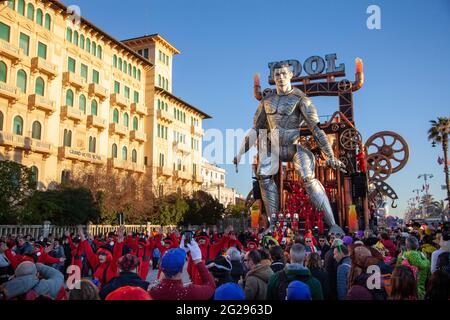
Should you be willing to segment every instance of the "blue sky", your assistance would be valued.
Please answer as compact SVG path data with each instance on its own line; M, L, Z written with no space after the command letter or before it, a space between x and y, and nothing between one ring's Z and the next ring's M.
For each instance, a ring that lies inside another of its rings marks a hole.
M430 191L438 200L446 197L441 187L444 183L443 167L437 164L437 157L443 154L440 147L432 148L426 137L429 120L450 114L450 0L389 1L366 0L328 1L282 0L278 1L234 0L136 0L126 2L113 0L89 0L75 1L63 0L66 5L76 4L81 8L81 14L118 39L124 39L158 32L182 52L174 58L173 92L214 117L204 122L204 128L233 129L250 127L257 102L252 95L252 75L260 71L263 87L267 87L268 61L294 59L302 61L313 55L337 54L337 63L345 63L348 79L354 78L354 59L359 56L364 60L365 86L354 95L355 124L365 140L374 133L386 130L397 132L409 142L410 158L405 168L386 180L400 196L399 207L390 211L395 215L402 215L408 199L413 196L412 190L423 185L416 177L421 173L432 173ZM224 167L228 170L227 183L245 195L250 191L251 176L250 165L241 165L237 175L231 165ZM368 5L377 4L381 10L381 30L369 30L366 25ZM330 114L337 110L338 104L337 98L314 98L320 114Z

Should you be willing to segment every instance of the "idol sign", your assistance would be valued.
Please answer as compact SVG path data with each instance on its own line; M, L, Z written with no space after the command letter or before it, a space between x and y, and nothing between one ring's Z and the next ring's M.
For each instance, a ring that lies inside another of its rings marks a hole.
M319 56L312 56L305 60L303 64L303 68L301 63L297 60L288 60L278 61L267 63L270 70L269 81L273 79L273 67L276 63L281 62L288 63L292 68L293 74L293 78L300 77L303 69L309 76L316 76L322 74L325 70L325 74L340 73L345 73L345 66L342 62L337 68L336 63L337 57L335 53L325 55L325 59Z

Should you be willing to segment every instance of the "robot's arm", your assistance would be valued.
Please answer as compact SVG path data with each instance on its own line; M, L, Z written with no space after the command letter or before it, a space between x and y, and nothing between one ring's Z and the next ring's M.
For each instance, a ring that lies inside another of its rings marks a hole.
M254 146L257 140L259 133L259 129L263 129L267 127L267 121L266 114L262 102L258 107L256 112L254 116L253 127L246 135L242 143L237 156L234 158L234 163L237 167L243 154L245 154L250 148Z

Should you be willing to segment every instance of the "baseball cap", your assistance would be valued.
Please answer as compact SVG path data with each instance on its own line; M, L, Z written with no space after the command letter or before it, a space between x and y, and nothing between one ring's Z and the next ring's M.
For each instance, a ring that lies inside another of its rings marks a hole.
M186 253L184 249L178 248L174 248L167 251L162 258L161 265L161 269L167 277L172 277L181 272L185 263L186 259Z

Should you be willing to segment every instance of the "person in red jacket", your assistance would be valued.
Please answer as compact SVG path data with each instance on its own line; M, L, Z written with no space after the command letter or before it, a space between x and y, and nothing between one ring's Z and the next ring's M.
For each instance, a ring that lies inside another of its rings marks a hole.
M98 249L96 253L93 252L91 247L89 243L82 232L81 236L81 241L80 245L82 246L86 253L88 261L90 265L94 270L93 278L99 282L99 289L110 281L110 280L118 275L118 271L117 262L122 255L122 252L124 240L124 226L120 226L118 233L118 240L115 244L113 250L113 256L110 251L102 248Z
M83 246L80 245L80 238L72 239L71 235L69 231L65 231L65 237L66 237L71 250L71 254L72 258L71 265L74 266L78 267L80 271L82 270L83 266L83 257L84 251ZM83 234L83 232L82 227L78 227L78 235Z
M148 273L150 269L150 260L151 262L153 256L154 242L152 239L147 240L144 238L139 238L137 242L137 248L136 255L139 259L140 263L139 264L138 270L138 274L142 280L146 280Z
M194 238L185 248L184 241L184 235L180 245L181 248L171 249L164 254L161 261L162 279L160 283L149 291L151 296L156 300L208 300L214 295L215 285L214 279L207 269L203 261L200 248ZM190 253L191 257L199 272L201 279L201 284L191 284L184 286L182 282L182 272L186 259L187 253Z
M51 265L57 263L63 262L67 259L63 258L55 258L49 255L46 251L44 247L39 243L35 243L34 246L34 252L38 258L38 263L46 264L47 265Z
M397 248L393 241L389 239L389 237L387 233L384 232L379 235L380 240L385 248L389 251L389 256L392 257L397 257Z

